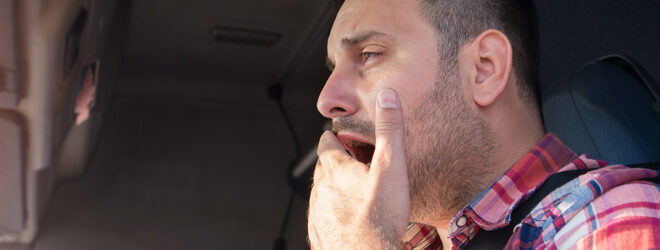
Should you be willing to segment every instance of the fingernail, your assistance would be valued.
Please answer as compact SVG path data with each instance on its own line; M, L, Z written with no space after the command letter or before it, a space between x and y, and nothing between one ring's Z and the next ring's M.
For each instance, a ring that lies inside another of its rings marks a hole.
M382 89L378 94L378 98L379 106L382 108L398 108L400 107L400 103L395 92L393 90L389 89Z

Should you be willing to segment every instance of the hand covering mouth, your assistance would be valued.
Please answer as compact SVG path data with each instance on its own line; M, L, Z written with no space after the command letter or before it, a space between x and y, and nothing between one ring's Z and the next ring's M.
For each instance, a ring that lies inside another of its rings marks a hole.
M340 132L337 135L338 140L347 151L357 160L369 166L370 166L373 156L375 148L374 144L363 138L357 136L346 134Z

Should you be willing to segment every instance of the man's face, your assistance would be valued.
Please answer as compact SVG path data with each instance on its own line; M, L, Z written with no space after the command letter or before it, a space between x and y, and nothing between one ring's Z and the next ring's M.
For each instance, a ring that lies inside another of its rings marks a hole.
M370 162L373 155L375 110L378 90L389 88L396 90L402 105L404 117L406 158L408 166L411 190L411 220L421 222L427 222L438 218L429 218L430 214L444 214L465 205L479 189L471 186L472 179L483 169L479 167L463 168L467 164L485 165L489 144L489 135L487 127L466 104L466 95L463 90L456 63L440 63L435 29L421 14L416 0L348 0L343 5L336 18L328 40L328 58L334 69L319 97L317 106L321 114L333 120L333 128L339 140L356 159L366 164Z
M438 72L438 67L433 28L420 16L412 0L359 0L345 2L337 16L328 40L328 61L335 67L320 96L317 105L320 113L329 118L349 117L366 121L373 121L375 116L376 95L382 88L391 88L396 90L402 103L404 112L413 108L421 103L420 97L434 87ZM365 139L373 144L373 131L370 131Z

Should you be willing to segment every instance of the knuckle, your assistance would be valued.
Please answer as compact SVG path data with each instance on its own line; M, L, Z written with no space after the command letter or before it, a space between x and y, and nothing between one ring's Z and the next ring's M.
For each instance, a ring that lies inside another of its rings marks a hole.
M334 159L336 164L339 165L344 166L342 165L350 164L351 157L344 154L342 154L338 152L336 152L333 158Z
M319 155L319 161L322 161L322 164L329 166L343 165L347 163L348 160L352 159L351 157L347 155L344 151L337 149L331 149L333 150L328 150Z
M392 121L387 120L383 121L378 121L375 125L376 131L397 131L401 129L402 127L401 123L397 121Z

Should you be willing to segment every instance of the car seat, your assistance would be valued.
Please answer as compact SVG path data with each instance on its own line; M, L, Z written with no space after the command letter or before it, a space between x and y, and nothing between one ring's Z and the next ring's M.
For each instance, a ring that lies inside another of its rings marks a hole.
M612 164L622 164L631 165L660 162L660 104L659 87L642 67L628 57L617 55L610 55L588 63L567 77L545 89L542 100L542 109L546 130L555 134L578 154L586 153L590 158L605 160Z

